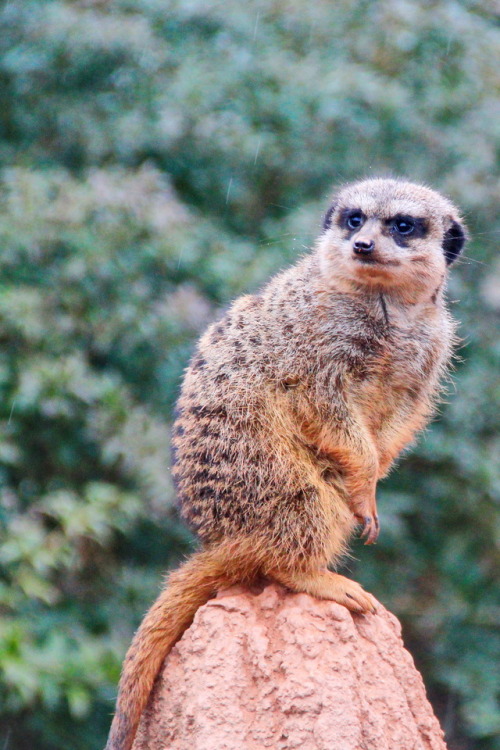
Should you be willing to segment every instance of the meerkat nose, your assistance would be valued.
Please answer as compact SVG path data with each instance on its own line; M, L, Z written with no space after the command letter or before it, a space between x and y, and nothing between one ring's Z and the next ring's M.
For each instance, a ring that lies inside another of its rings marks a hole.
M353 244L353 248L355 253L359 255L368 255L372 253L374 249L375 245L374 240L361 239L357 239Z

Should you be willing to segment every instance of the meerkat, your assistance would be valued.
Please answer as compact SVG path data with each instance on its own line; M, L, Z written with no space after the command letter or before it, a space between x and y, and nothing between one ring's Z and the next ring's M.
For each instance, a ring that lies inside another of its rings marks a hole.
M326 215L322 232L312 252L275 277L258 293L237 299L219 322L212 324L201 339L185 375L173 428L174 473L182 516L198 536L203 547L168 577L166 586L142 622L125 659L107 750L128 750L162 661L193 619L196 610L222 587L266 577L292 590L337 602L356 613L374 613L377 603L359 584L330 570L343 555L356 525L361 523L365 544L375 543L379 532L376 498L376 482L387 474L395 459L429 420L452 353L455 327L444 300L447 269L461 252L467 234L456 209L447 199L429 188L393 179L369 179L340 189Z

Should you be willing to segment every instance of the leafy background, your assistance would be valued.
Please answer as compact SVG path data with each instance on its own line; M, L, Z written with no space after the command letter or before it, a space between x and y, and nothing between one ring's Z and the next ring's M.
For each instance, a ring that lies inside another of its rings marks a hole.
M176 518L168 467L170 411L193 343L219 308L236 295L254 288L309 246L317 233L332 185L367 175L401 174L441 189L461 206L472 235L466 256L454 270L449 294L463 340L454 383L439 418L379 491L383 533L375 550L355 543L351 572L402 619L407 643L421 669L452 750L493 750L500 727L494 659L499 654L498 595L493 574L498 558L498 368L499 342L494 332L500 305L500 266L494 251L498 237L499 51L498 6L473 0L281 1L244 3L194 0L9 0L0 5L0 614L0 744L4 750L96 750L105 744L121 661L133 631L157 593L162 573L191 549L194 542Z

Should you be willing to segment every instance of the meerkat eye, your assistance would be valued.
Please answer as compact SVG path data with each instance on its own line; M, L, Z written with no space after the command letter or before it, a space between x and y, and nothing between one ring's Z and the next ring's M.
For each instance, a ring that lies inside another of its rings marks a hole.
M399 234L404 235L408 235L412 233L415 227L415 223L410 219L398 219L394 221L393 226Z
M356 212L349 215L346 220L347 227L350 229L357 229L362 226L364 222L364 218L361 212Z

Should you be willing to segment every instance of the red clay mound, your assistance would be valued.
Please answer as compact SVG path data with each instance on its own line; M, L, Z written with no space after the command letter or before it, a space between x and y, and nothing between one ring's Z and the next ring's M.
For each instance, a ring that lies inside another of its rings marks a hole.
M353 615L340 605L315 599L305 594L292 594L275 585L269 585L260 594L234 587L199 609L193 624L167 658L141 722L133 750L292 750L446 750L441 729L426 698L423 682L402 642L399 621L381 606L376 615Z

